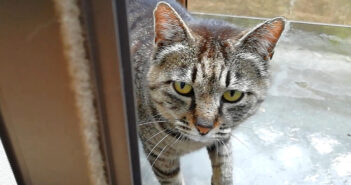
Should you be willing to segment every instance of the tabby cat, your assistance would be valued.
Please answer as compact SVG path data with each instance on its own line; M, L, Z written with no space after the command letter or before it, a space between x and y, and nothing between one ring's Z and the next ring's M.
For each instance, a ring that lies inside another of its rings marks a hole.
M207 147L212 165L212 185L232 185L232 164L230 139L232 130L247 118L252 115L263 101L270 82L270 61L273 55L273 50L285 27L285 20L281 18L275 18L267 21L250 30L245 30L223 21L194 18L176 2L171 0L159 2L155 0L130 0L129 5L129 23L132 59L135 75L136 98L138 109L138 130L147 158L152 166L153 171L161 184L183 185L184 183L180 170L180 157L185 154L199 149L203 147Z

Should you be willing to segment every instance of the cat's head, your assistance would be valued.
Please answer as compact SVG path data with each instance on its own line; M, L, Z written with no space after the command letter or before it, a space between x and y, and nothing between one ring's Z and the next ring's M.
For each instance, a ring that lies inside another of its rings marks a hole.
M274 48L285 27L285 20L281 18L271 19L250 30L241 30L225 22L205 20L201 21L192 20L188 22L183 21L177 12L167 3L159 2L154 11L155 48L147 78L151 101L160 114L171 123L173 128L192 139L205 142L213 141L229 137L233 128L253 113L264 99L270 80L269 62L273 55Z

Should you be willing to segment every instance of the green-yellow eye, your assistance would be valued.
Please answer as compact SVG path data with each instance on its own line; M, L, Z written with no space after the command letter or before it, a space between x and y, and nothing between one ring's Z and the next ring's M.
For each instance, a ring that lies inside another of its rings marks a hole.
M174 82L173 84L174 88L179 94L184 95L189 95L192 91L192 86L184 82Z
M244 94L242 92L234 90L229 90L225 92L224 92L223 96L224 100L226 100L228 102L232 103L237 102L241 100Z

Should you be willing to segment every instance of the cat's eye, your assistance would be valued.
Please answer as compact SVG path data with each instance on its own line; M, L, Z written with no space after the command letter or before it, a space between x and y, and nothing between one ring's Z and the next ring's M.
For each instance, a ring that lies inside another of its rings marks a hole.
M240 101L243 97L244 93L236 90L229 90L225 92L224 91L223 98L224 100L228 102L233 103Z
M193 90L192 86L184 82L175 82L174 81L173 86L177 93L181 94L182 95L190 95L192 92L192 88Z

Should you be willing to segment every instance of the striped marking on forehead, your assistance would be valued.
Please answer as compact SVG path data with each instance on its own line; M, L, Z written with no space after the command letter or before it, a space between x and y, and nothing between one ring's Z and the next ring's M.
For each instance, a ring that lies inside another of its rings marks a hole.
M213 86L223 86L225 85L225 81L223 79L223 75L227 75L225 63L222 58L217 60L215 59L203 58L202 60L195 64L192 70L192 82L195 83L202 85L204 88L209 89L213 88Z
M223 86L224 85L221 80L222 79L222 75L227 73L222 72L226 69L226 64L228 57L229 44L227 41L223 40L224 38L217 35L209 30L204 29L200 31L201 38L198 42L198 53L197 55L198 59L198 63L196 66L196 71L199 75L195 77L200 77L201 83L207 86L219 85ZM211 89L213 87L207 87Z
M227 52L230 46L230 42L235 42L239 38L240 38L242 34L242 30L236 28L224 22L210 21L203 24L191 25L191 29L197 37L197 41L199 50L199 55L198 53L199 62L203 57L212 58L216 58L221 57L225 59L227 58Z
M214 82L217 79L215 78L219 79L220 69L224 68L223 67L225 58L224 59L225 54L224 53L225 49L222 49L223 46L217 41L214 38L210 37L203 37L199 43L197 56L198 58L198 62L195 67L198 74L200 74L195 77L200 77L199 81L200 80L204 83Z
M225 60L227 57L226 48L227 50L228 44L223 44L225 43L223 40L223 43L211 37L204 37L206 38L202 38L199 43L198 56L198 60L200 61L204 58L213 59L220 58Z

